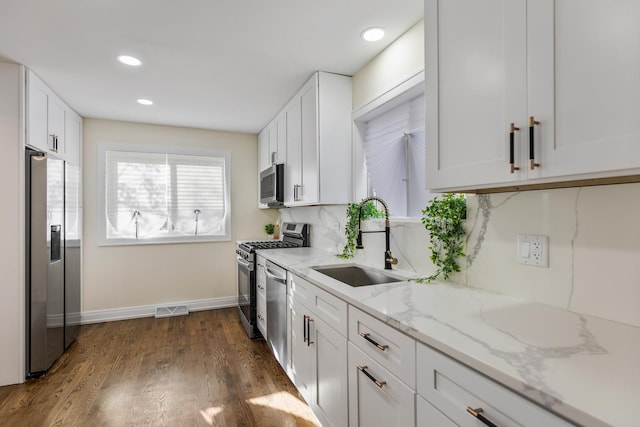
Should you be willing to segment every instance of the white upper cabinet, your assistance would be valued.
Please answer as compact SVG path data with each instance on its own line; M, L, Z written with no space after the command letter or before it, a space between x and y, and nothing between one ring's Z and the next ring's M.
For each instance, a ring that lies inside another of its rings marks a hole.
M61 159L70 162L75 165L80 165L82 128L82 119L57 96L52 92L50 88L31 71L27 69L26 76L26 144L31 147L52 154Z
M258 134L258 173L271 165L270 151L269 136L270 127L267 127Z
M81 151L82 129L82 118L74 112L68 109L65 114L65 155L68 162L74 165L79 166L81 163Z
M27 145L46 152L55 151L54 139L49 136L48 119L48 101L50 91L42 81L35 76L32 72L28 71L27 76L26 94L27 102L27 113L26 117L27 127Z
M616 176L640 173L640 121L636 120L640 111L640 51L637 46L640 30L634 23L640 19L640 5L630 1L580 0L517 0L506 2L494 0L425 0L425 61L427 105L426 123L427 141L427 187L436 190L456 190L490 188Z
M545 0L533 10L533 5L528 8L537 25L530 25L530 36L542 42L530 54L530 62L541 66L529 70L532 80L529 90L531 115L540 115L540 129L549 140L543 141L539 161L539 177L564 176L606 171L609 176L630 174L628 170L640 167L640 69L640 2L617 0ZM555 56L550 59L544 56L544 51L552 51L555 46Z
M300 97L294 97L285 108L286 131L287 163L285 166L285 183L284 200L287 205L293 204L298 196L299 191L297 186L302 182L302 166L301 162L302 144L302 137L301 133L302 129L301 102Z
M289 112L286 117L299 117L299 123L287 124L287 129L295 132L293 136L287 138L287 163L284 168L294 168L289 173L292 178L298 177L296 181L285 181L285 195L290 194L292 198L286 198L285 204L289 206L320 204L343 204L351 200L351 158L351 118L352 92L351 77L317 71L305 84L288 104ZM293 144L299 139L299 146Z
M316 72L294 96L274 120L261 133L268 132L271 150L277 146L277 162L285 164L285 205L290 206L323 204L344 204L351 200L352 177L351 156L351 118L352 96L351 77L323 72ZM263 145L265 136L258 140ZM262 155L264 149L262 145L259 151Z
M426 0L425 5L426 148L427 156L426 171L427 187L431 189L472 186L483 183L508 183L522 178L522 170L509 171L510 157L508 128L510 123L518 123L526 114L526 2L522 0L507 1L487 0ZM514 142L514 159L521 156L520 133Z

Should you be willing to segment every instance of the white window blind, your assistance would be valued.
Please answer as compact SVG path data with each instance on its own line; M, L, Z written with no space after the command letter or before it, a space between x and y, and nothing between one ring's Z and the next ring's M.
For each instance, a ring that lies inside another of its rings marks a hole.
M181 152L135 151L128 149L104 148L104 232L107 241L136 241L142 243L172 241L228 240L230 236L230 227L228 167L230 157L228 153L197 154Z
M364 128L364 153L369 180L373 193L384 199L389 206L392 215L396 217L420 217L423 209L432 196L425 188L425 176L424 172L425 156L424 107L424 94L411 99L368 120Z

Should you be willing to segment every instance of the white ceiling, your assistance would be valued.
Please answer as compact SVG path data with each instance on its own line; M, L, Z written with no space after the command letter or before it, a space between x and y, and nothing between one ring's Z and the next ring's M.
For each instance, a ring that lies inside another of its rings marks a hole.
M268 123L315 69L352 75L395 39L423 17L423 0L64 0L0 0L0 59L24 64L33 70L81 116L255 133ZM361 31L371 26L382 26L386 31L385 39L370 44L360 38ZM117 63L115 56L123 53L139 57L144 63L143 67L133 68ZM136 103L136 98L148 98L154 100L154 106L145 107Z

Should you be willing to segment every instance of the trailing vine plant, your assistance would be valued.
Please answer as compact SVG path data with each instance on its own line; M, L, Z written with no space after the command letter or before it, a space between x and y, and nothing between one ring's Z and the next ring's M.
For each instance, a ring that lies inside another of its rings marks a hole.
M347 220L345 226L345 231L346 243L342 252L336 256L345 259L351 258L355 255L356 241L358 233L358 225L359 203L348 203L346 214ZM384 212L377 209L375 205L372 201L368 201L363 205L361 219L362 220L373 218L384 218Z
M464 241L465 231L463 227L463 221L466 217L466 197L462 194L445 194L440 199L436 196L422 212L423 216L421 221L429 232L430 238L431 261L438 268L433 275L415 280L420 283L430 283L442 275L446 281L452 273L461 271L457 259L464 256Z

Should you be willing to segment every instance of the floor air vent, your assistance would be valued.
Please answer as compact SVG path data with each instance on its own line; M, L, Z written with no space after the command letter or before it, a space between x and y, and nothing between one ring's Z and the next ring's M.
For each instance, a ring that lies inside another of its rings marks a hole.
M160 306L156 307L155 312L155 318L161 318L175 316L185 315L189 314L188 305L184 304L179 305L169 306Z

